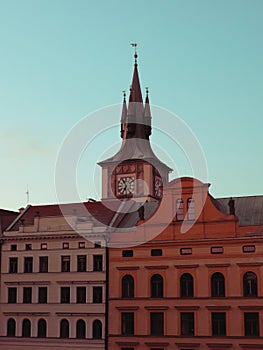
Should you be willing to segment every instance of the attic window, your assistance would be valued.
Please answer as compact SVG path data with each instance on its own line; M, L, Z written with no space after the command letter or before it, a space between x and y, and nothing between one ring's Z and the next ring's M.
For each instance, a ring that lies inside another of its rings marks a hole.
M63 249L69 249L69 243L67 242L63 242Z
M122 256L125 257L133 257L133 250L123 250L122 252Z
M242 247L243 249L243 253L254 253L256 250L255 245L246 245Z
M191 255L192 253L192 248L181 248L180 251L180 255Z
M97 248L101 248L101 242L99 241L95 241L94 243L94 247Z
M26 244L25 246L25 250L32 250L32 244Z
M85 248L85 242L79 242L79 244L78 245L80 249L83 248Z
M13 251L16 251L17 249L17 245L16 244L12 244L10 248L12 252Z
M151 252L151 256L162 256L162 249L152 249Z
M222 254L224 252L224 248L222 246L218 246L216 247L211 247L211 254Z
M47 248L47 243L41 243L41 250L46 250Z

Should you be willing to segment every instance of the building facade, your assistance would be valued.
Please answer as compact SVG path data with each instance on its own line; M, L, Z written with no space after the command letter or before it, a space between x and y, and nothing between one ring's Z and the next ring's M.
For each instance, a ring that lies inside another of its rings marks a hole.
M98 211L107 219L99 203L86 203L84 207L77 205L66 205L62 206L64 217L58 205L39 206L28 206L5 232L2 239L1 280L1 307L0 348L5 350L34 348L43 349L57 349L61 347L65 349L105 349L105 282L106 278L105 243L104 226L94 220L90 220L85 209Z

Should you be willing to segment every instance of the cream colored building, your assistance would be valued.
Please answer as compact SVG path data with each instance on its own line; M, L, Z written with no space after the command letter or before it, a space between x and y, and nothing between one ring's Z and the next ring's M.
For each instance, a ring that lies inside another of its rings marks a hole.
M0 348L6 350L35 348L39 350L46 349L104 349L105 319L105 287L106 273L104 240L105 236L104 226L88 215L80 205L64 205L63 214L69 213L63 217L58 205L38 206L28 206L9 227L2 236L1 281L1 313L0 336ZM100 203L87 202L85 206L101 213L107 220L107 216L100 208Z

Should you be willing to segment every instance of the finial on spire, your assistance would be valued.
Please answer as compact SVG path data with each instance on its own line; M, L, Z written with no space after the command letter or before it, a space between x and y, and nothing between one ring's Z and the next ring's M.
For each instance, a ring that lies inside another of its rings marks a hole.
M134 55L135 63L137 66L137 60L138 56L137 51L137 43L131 43L131 46L134 47L134 53L135 51Z
M149 88L148 87L144 88L146 89L146 95L148 98Z
M123 95L123 102L126 102L126 91L124 90L122 91Z

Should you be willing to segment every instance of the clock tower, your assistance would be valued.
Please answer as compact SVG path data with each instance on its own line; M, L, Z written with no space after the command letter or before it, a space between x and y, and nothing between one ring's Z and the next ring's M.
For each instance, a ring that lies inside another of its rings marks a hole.
M134 69L128 104L128 106L126 100L126 94L124 93L121 121L121 132L122 144L120 149L114 156L99 163L102 168L102 200L113 199L117 198L125 200L132 199L139 202L152 201L159 201L162 197L162 188L168 181L168 173L173 170L160 161L154 153L151 147L150 141L151 129L151 112L147 87L145 101L143 102L138 71L137 54L135 49L135 60Z

